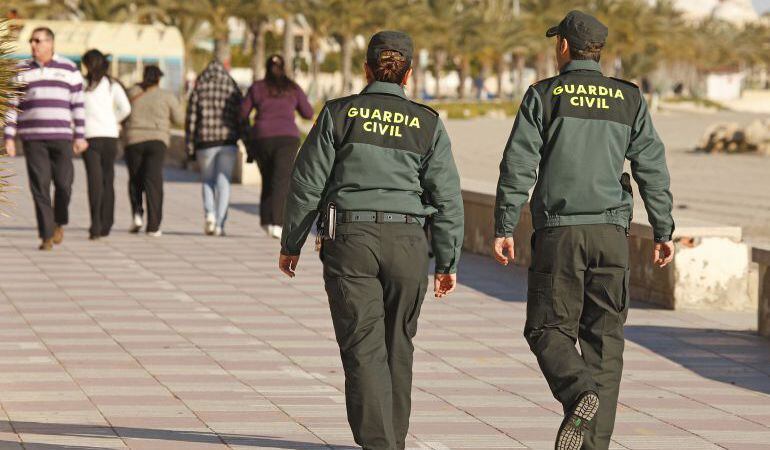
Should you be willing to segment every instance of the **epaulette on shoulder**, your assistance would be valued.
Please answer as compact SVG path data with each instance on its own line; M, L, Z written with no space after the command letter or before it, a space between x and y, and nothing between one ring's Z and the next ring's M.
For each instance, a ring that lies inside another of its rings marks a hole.
M410 102L427 110L437 117L439 117L439 113L436 110L429 106L412 100L409 100Z
M545 84L549 83L558 78L558 74L557 76L555 76L536 81L529 86L533 87L536 87Z
M357 97L359 94L353 94L351 95L327 100L324 105L330 105L338 103L342 103L353 98Z
M631 86L637 89L639 89L639 86L635 83L624 79L613 77L608 77L614 80Z

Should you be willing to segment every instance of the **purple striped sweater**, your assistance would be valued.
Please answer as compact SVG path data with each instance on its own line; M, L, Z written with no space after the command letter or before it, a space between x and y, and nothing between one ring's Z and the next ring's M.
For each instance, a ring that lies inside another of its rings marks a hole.
M77 67L72 61L54 54L53 59L43 67L33 59L22 62L19 67L20 71L17 77L22 92L16 103L18 110L11 109L6 116L6 126L4 131L6 139L12 138L18 135L23 140L68 140L84 138L85 113L84 108L83 78Z

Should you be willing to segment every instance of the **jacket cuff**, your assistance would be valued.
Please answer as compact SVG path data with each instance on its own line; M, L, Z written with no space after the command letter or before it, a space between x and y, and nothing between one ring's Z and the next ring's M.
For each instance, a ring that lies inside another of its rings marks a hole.
M666 235L656 236L655 235L654 240L657 243L664 243L668 242L672 240L672 235L670 234Z
M301 252L299 250L295 251L290 250L282 246L281 251L280 249L280 254L286 256L299 256Z

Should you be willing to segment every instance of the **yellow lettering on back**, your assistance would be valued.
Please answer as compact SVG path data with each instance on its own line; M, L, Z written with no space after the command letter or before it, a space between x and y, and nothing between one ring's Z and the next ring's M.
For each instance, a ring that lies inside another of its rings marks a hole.
M393 114L391 111L385 111L383 114L383 121L390 122Z
M562 94L564 90L562 86L558 86L554 88L553 93L554 96L557 96Z
M614 98L619 98L623 100L624 100L624 97L622 91L619 89L618 89L615 94Z
M587 92L585 86L581 84L577 86L577 94L587 94Z
M575 86L573 85L568 85L564 86L564 92L571 94L574 94L575 92Z
M420 128L420 122L418 117L413 117L411 120L410 124L409 122L409 127L418 128Z
M596 86L590 85L588 87L588 94L591 95L597 95L597 90Z
M571 105L576 106L580 106L579 99L579 97L573 97L575 96L571 97L570 96L570 101Z
M373 132L374 124L374 122L368 121L363 124L363 129L368 132Z
M351 107L348 112L348 117L356 117L358 114L358 112L357 108L353 107Z
M375 109L372 111L371 118L372 120L376 119L380 120L383 118L379 109Z

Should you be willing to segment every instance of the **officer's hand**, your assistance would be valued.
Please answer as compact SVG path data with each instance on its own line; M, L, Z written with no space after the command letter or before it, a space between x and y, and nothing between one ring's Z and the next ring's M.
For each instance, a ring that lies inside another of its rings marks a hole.
M291 278L295 277L295 272L299 259L299 255L291 256L281 254L279 258L279 267L282 272Z
M675 248L672 240L664 243L656 243L654 249L654 264L661 268L665 267L667 265L674 259Z
M448 274L436 273L434 280L434 294L435 298L441 298L454 292L456 287L457 278L456 274Z
M506 266L514 260L515 253L514 246L514 242L513 237L499 237L495 238L494 245L494 255L497 262L501 264ZM505 254L507 250L509 257Z
M6 154L10 157L14 157L16 154L16 148L14 139L7 139L5 140L5 144L4 146Z

